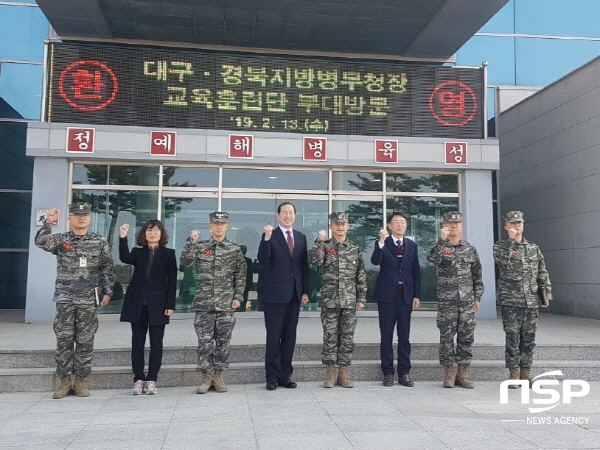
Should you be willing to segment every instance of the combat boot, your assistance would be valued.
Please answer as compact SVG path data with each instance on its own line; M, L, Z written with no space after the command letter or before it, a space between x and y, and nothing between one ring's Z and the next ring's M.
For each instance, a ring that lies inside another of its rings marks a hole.
M212 381L214 388L215 386L215 391L221 393L229 391L223 379L223 372L221 371L215 371Z
M518 367L511 368L513 367L509 368L509 379L512 380L516 380L516 381L520 380L520 375ZM517 389L519 386L519 384L509 384L508 387L510 389Z
M443 387L448 388L453 388L455 384L456 378L456 373L453 365L445 365L444 368L444 376Z
M533 387L532 386L533 381L530 374L530 368L526 367L521 367L520 370L520 379L523 380L527 380L529 383L529 388Z
M199 394L203 394L207 393L210 388L212 384L213 376L213 372L203 371L202 374L202 378L200 383L201 384L197 386L196 393Z
M324 383L324 387L327 388L333 388L336 382L336 378L335 367L333 363L330 363L326 365L326 378Z
M462 388L473 389L475 384L469 379L467 374L468 364L458 364L458 370L456 376L455 384L464 387Z
M53 399L60 399L65 397L71 392L72 388L72 382L71 375L67 375L60 378L60 383L56 390L53 393Z
M87 377L84 377L76 376L74 381L73 388L73 389L75 393L78 397L88 397L90 394L86 384L87 382Z
M349 378L348 369L348 365L344 364L340 364L339 367L339 371L337 380L337 384L343 386L341 387L349 388L353 388L353 383L351 379Z

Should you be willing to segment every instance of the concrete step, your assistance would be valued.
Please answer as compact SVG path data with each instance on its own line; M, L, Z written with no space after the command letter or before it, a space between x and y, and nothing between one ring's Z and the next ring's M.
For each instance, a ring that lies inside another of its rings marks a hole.
M8 368L0 369L0 392L52 391L57 381L54 375L54 368ZM535 360L533 372L534 376L548 371L559 370L563 372L565 379L582 379L588 381L600 381L600 361L584 360ZM88 385L92 389L129 389L133 383L130 365L107 367L94 366ZM195 364L163 364L160 373L159 386L197 386L199 379ZM260 362L232 362L225 376L226 383L233 384L260 383L264 382L264 365ZM472 380L501 381L507 378L507 371L502 360L477 360L472 363L469 373ZM380 383L382 378L379 360L355 360L349 370L354 381ZM416 383L420 381L442 381L443 370L437 360L413 360L411 376ZM298 382L321 381L324 376L324 367L321 362L316 361L295 361L293 379Z
M535 361L558 360L569 361L573 360L596 361L600 360L600 345L540 345L536 346L535 355ZM37 368L54 367L54 350L49 350L5 350L0 352L0 368ZM130 365L130 350L126 348L116 348L114 349L96 349L94 357L93 367L103 367L126 366ZM163 365L196 364L196 347L165 347L163 354ZM231 349L231 363L260 362L264 360L264 345L233 345ZM473 345L473 357L474 361L504 360L504 347L502 342L497 345ZM438 359L438 343L418 343L412 345L412 361L433 360ZM321 344L304 344L297 345L293 361L319 361L321 357ZM362 343L355 346L354 360L377 360L379 356L379 343Z

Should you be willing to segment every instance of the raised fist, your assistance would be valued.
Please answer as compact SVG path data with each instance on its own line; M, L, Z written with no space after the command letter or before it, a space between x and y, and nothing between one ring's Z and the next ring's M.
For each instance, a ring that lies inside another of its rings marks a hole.
M379 232L379 241L382 245L387 237L388 237L388 233L386 229L381 229Z
M446 240L447 239L449 234L449 229L446 227L442 227L440 233L440 237L442 240Z
M318 233L318 240L320 241L324 241L326 238L327 234L325 230L320 230Z
M129 230L129 224L125 223L119 229L119 234L121 238L126 238Z
M190 237L192 241L196 242L200 237L200 235L201 235L199 230L192 230L190 234Z
M49 224L52 224L57 221L58 217L58 210L57 208L53 208L48 211L47 212L45 222Z
M516 233L517 235L517 230L513 228L508 228L507 231L508 235L510 239L515 239Z
M269 224L263 228L263 229L265 236L266 239L270 239L271 235L272 235L273 227Z

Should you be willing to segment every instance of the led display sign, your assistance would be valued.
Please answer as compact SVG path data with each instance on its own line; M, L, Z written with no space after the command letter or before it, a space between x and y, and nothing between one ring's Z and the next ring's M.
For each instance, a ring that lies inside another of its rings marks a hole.
M482 109L483 69L404 65L387 62L269 56L176 49L69 43L50 43L46 116L46 120L52 122L227 130L249 132L257 131L347 135L482 138Z

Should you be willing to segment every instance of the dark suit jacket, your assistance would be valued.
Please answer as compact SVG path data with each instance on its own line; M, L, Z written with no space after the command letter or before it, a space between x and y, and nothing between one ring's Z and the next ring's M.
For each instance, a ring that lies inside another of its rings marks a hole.
M421 298L421 275L416 242L404 237L404 252L400 269L398 269L397 254L397 249L394 243L392 236L388 236L385 241L383 248L379 249L379 242L376 241L373 253L371 259L372 264L380 266L380 271L378 275L372 298L379 302L389 303L394 299L397 289L397 285L399 281L403 281L404 299L405 304L411 304L414 297Z
M169 323L169 318L163 314L166 309L175 310L177 269L175 250L163 247L157 249L150 272L150 276L147 280L147 270L150 250L147 246L134 248L129 252L127 238L119 238L119 257L122 263L134 265L134 272L126 293L121 312L120 321L138 323L141 314L143 298L147 298L149 319L150 325L161 325Z
M265 242L263 234L258 251L258 260L266 269L263 280L261 280L261 295L265 303L288 303L292 297L294 286L296 287L296 294L299 302L304 294L309 294L309 268L307 258L307 244L305 235L293 229L294 245L293 258L289 252L286 240L280 228L276 227L273 231L270 239Z

